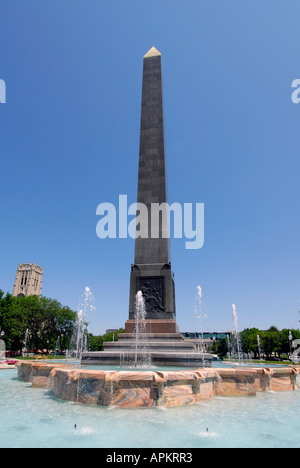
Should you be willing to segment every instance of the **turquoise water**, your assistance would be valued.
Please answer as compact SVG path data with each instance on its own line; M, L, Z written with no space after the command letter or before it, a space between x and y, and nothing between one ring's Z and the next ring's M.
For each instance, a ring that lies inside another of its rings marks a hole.
M0 370L0 448L58 448L62 447L79 448L83 447L128 448L216 448L229 447L300 448L300 391L276 393L258 393L256 397L218 397L211 401L187 407L173 408L145 408L137 409L103 408L96 406L87 406L54 399L49 390L31 388L31 384L17 381L17 370Z
M148 371L152 372L161 371L192 371L198 368L197 366L193 367L167 366L153 366L141 368L129 367L124 367L109 365L81 365L77 362L70 363L81 369L94 370L117 371ZM288 367L282 364L265 365L267 364L254 363L244 364L232 363L221 361L213 361L212 364L212 368L240 368L251 367L258 368L262 367L266 368L271 368Z

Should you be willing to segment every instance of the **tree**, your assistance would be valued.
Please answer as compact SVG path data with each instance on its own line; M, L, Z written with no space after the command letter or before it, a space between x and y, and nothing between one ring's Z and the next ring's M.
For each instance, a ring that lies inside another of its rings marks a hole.
M280 339L281 344L280 353L284 353L285 354L290 355L292 350L291 347L292 342L290 342L290 332L292 337L292 341L300 338L300 332L299 330L291 329L284 329L280 331L281 337L281 341Z
M110 333L97 336L94 336L91 334L88 335L88 349L91 351L102 351L103 349L103 342L119 341L118 340L118 334L123 333L125 332L124 328L119 328L116 332L112 332Z
M216 353L217 354L223 357L227 356L228 352L228 343L226 339L224 337L223 339L215 341Z
M4 297L3 294L0 301L0 314L1 328L4 333L4 337L3 338L6 344L6 349L20 350L22 347L22 340L25 336L26 327L26 323L25 310L21 307L17 307L17 298L13 297L11 294L7 293Z
M24 345L25 333L28 337L26 345L27 349L41 350L45 348L49 351L51 349L55 349L56 342L58 337L61 339L61 348L66 349L76 320L76 312L65 306L63 306L56 300L44 297L33 296L23 297L14 297L8 293L4 296L3 291L0 291L0 325L3 332L7 349L15 351L21 351Z
M279 331L275 326L271 326L268 330L262 333L262 348L267 357L270 358L274 352L276 357L277 353L280 358L281 342L281 335Z
M254 354L254 358L256 358L258 354L258 350L257 335L259 334L259 330L256 328L250 328L252 329L247 328L240 333L241 343L241 348L246 354L252 353Z

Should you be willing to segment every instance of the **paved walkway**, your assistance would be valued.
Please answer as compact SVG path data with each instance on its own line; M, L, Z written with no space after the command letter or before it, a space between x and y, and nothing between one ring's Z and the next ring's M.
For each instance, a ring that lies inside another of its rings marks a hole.
M3 369L15 369L16 367L16 365L8 364L7 363L2 361L1 363L0 361L0 370Z

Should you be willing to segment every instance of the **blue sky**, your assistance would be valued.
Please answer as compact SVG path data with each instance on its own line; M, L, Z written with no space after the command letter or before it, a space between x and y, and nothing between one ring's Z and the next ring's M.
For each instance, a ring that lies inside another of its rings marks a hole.
M162 54L165 130L169 202L205 203L205 243L201 250L185 250L184 239L171 240L172 263L176 284L177 318L181 331L197 330L194 307L197 284L203 289L204 329L210 331L231 330L231 304L236 304L240 329L256 326L263 329L273 324L281 328L298 328L300 304L299 227L300 169L299 146L300 106L291 101L292 81L300 77L299 46L299 1L245 0L178 1L112 0L108 2L97 0L2 0L0 8L0 78L6 81L7 103L0 105L1 186L0 289L12 292L17 265L22 262L36 262L44 268L43 294L76 309L85 286L89 286L95 297L97 309L92 319L91 329L95 334L124 325L128 315L130 264L134 258L134 242L131 238L99 240L96 235L96 206L103 202L117 203L119 194L127 194L129 203L136 202L143 55L154 45Z

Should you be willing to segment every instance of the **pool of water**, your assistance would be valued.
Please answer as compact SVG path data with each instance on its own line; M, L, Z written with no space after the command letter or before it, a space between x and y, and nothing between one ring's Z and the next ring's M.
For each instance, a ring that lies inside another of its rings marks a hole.
M300 448L300 391L276 393L258 393L256 397L216 397L214 400L187 407L173 408L149 408L129 409L109 407L87 406L55 399L49 390L34 388L28 383L17 381L17 370L0 370L0 448L59 448L63 447L76 448L125 448L214 448L233 447Z
M129 367L124 366L124 367L109 365L98 365L94 364L88 365L82 365L78 362L72 361L55 361L58 362L65 363L71 365L81 368L89 370L121 371L150 371L154 372L159 371L191 371L197 368L197 366L192 367L170 366L153 366L141 368ZM271 364L253 363L252 361L239 363L237 362L217 361L212 361L212 368L238 368L251 367L258 368L262 367L269 368L288 367L283 364ZM48 361L43 361L45 362L56 363L52 360Z

